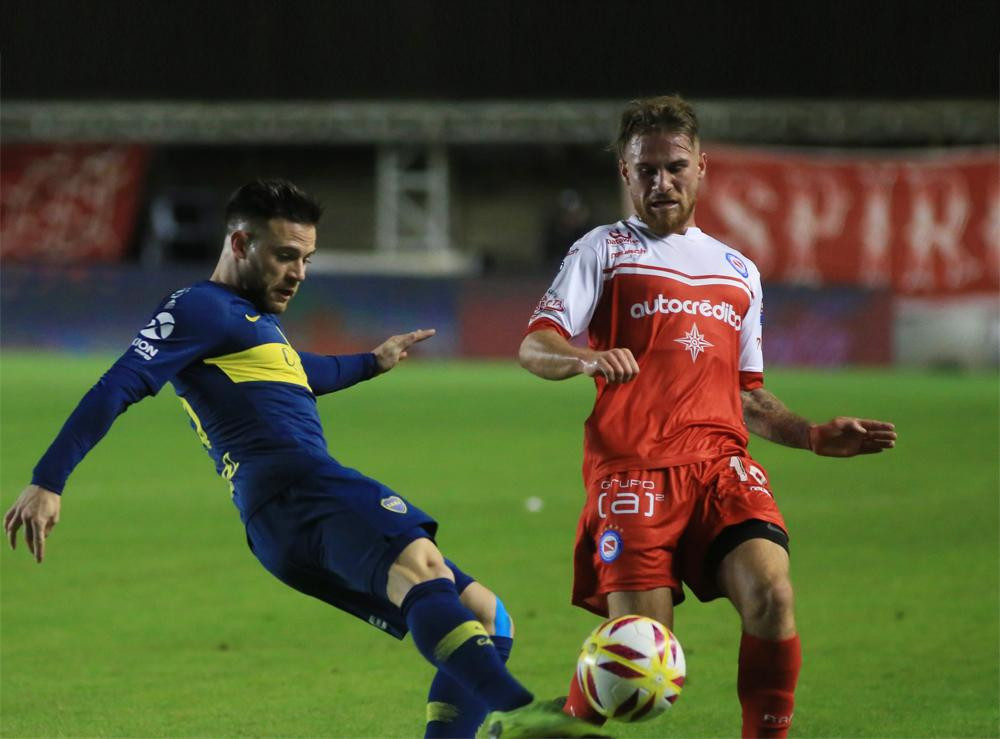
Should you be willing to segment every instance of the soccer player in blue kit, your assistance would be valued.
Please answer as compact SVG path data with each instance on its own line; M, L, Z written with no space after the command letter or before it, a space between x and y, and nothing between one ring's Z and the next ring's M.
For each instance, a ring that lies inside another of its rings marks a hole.
M23 525L27 546L39 564L44 558L46 538L59 519L61 496L70 473L128 406L172 383L193 428L231 490L253 553L272 574L292 587L354 615L401 639L409 630L420 653L437 668L428 696L426 737L485 736L580 736L594 733L590 725L564 714L556 703L537 700L504 666L512 646L513 626L500 599L441 555L434 542L438 522L391 489L341 464L328 453L315 397L344 389L393 369L412 345L433 336L433 329L392 336L370 353L332 357L295 351L277 321L304 282L322 208L310 197L287 180L257 180L238 189L227 204L225 246L211 279L176 291L162 301L126 351L83 398L35 468L32 481L3 518L12 549Z

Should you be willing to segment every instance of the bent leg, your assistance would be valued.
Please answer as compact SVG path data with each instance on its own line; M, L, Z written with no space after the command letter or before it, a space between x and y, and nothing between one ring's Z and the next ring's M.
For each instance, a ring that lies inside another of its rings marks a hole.
M743 737L786 737L792 721L795 689L801 663L800 642L795 630L793 592L789 575L789 559L786 550L775 542L763 539L749 539L728 553L719 566L717 577L720 589L730 600L740 615L743 627L739 661L738 692L743 711Z

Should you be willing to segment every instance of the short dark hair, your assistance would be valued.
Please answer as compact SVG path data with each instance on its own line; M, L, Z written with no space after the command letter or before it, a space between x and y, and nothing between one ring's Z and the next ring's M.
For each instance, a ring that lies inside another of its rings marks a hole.
M693 144L698 138L698 121L693 106L677 94L636 99L629 101L622 113L617 137L613 146L620 159L624 159L625 149L634 136L655 132L662 132L686 134Z
M238 188L230 197L225 210L225 221L228 229L235 228L240 221L249 220L268 221L273 218L280 218L294 223L314 225L320 220L323 208L316 200L294 184L284 179L257 179Z

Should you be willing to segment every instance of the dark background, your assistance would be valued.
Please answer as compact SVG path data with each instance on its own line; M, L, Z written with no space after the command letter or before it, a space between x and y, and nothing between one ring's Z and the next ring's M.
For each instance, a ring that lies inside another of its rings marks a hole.
M385 98L405 99L558 98L614 98L673 91L696 97L901 98L968 97L996 98L1000 3L976 0L931 3L907 1L734 2L688 0L681 2L560 2L541 0L363 0L316 2L245 0L162 1L6 0L1 13L2 93L6 99L172 98L176 99Z

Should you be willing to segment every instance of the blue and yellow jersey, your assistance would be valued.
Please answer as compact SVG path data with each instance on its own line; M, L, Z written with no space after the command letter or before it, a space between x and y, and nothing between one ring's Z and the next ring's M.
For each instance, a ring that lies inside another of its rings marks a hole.
M163 300L126 351L81 402L36 468L33 482L60 493L70 472L128 405L156 392L167 382L172 383L196 434L214 461L219 474L231 483L234 501L245 521L261 503L318 466L331 463L317 409L316 396L347 387L376 374L375 355L322 356L294 350L274 314L260 313L253 304L226 286L207 281L177 291Z

